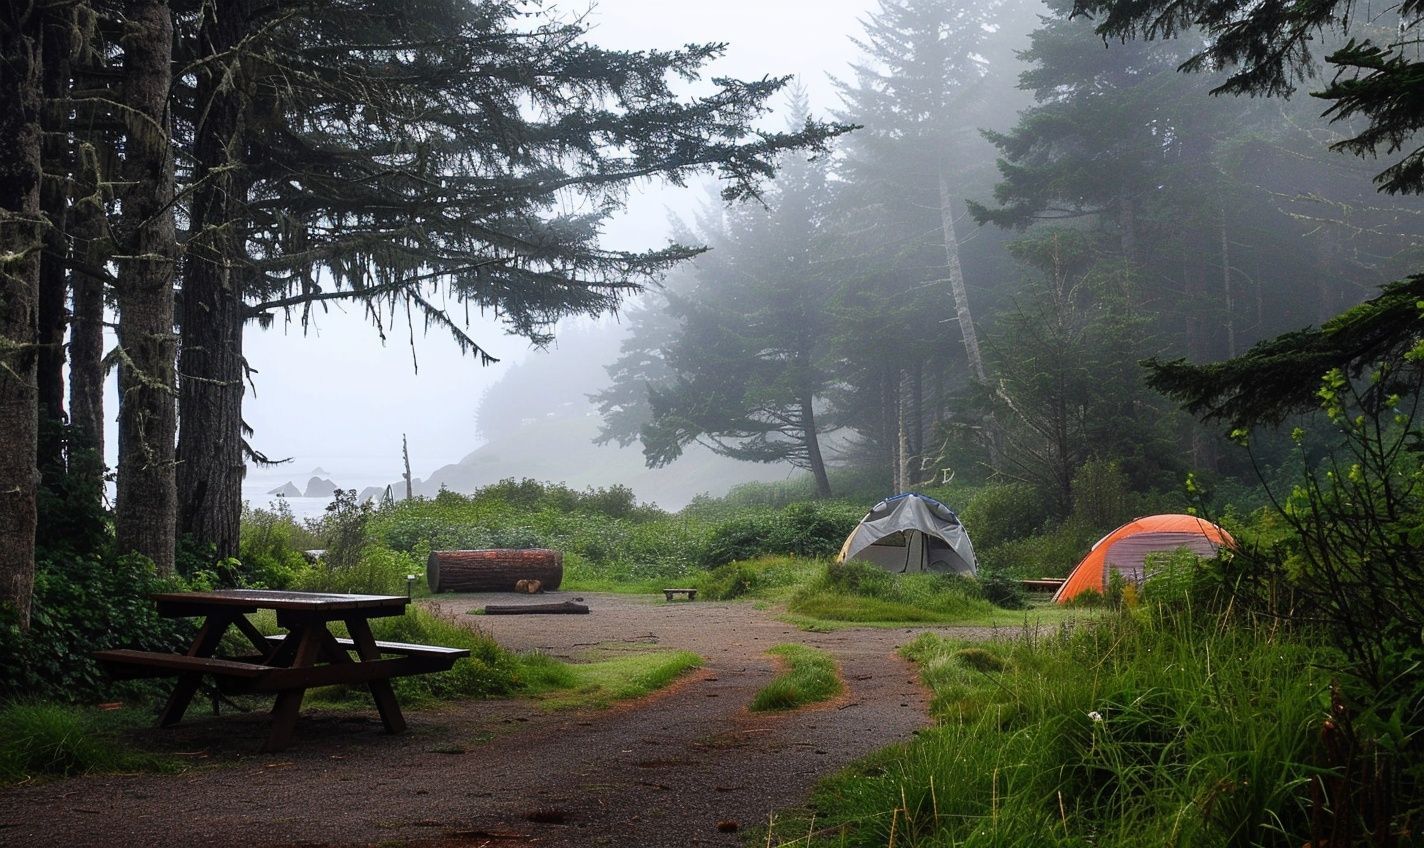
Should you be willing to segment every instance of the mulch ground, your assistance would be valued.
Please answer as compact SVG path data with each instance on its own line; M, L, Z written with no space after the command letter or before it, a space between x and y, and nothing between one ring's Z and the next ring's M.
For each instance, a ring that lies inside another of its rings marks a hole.
M265 712L208 717L197 703L179 728L141 732L139 745L182 754L194 764L183 773L84 777L0 790L0 846L342 846L387 845L489 846L734 846L776 810L804 803L816 780L873 751L909 738L928 723L926 694L895 650L924 629L852 629L823 634L801 632L747 603L663 602L661 598L584 594L590 615L469 617L467 610L513 596L467 596L435 602L444 614L490 633L504 646L582 661L651 648L691 650L707 659L703 668L664 692L603 711L545 712L525 700L471 701L406 712L410 729L399 737L384 735L374 711L304 711L292 748L278 754L258 753L267 726ZM776 673L767 648L793 640L827 650L839 661L848 692L833 703L785 714L751 714L745 705ZM992 637L986 629L941 628L971 639ZM569 600L568 593L550 593L543 600Z

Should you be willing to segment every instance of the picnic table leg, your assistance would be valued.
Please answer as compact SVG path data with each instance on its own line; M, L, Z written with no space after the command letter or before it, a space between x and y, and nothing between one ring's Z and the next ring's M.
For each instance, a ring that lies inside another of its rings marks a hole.
M261 749L265 752L281 751L290 744L306 688L294 688L279 691L272 712L272 724L268 739ZM298 641L291 668L308 667L313 665L322 647L322 634L326 632L324 626L317 624L302 624L291 634Z
M166 727L178 723L185 713L201 682L202 674L197 672L185 672L180 674L159 718L159 726ZM232 619L230 614L215 613L208 616L186 655L196 657L212 657Z
M389 679L371 680L368 685L381 717L386 731L393 734L406 730L406 724L396 699ZM365 618L352 618L346 620L347 627L359 655L362 661L375 661L380 659L380 652L376 644L368 622Z

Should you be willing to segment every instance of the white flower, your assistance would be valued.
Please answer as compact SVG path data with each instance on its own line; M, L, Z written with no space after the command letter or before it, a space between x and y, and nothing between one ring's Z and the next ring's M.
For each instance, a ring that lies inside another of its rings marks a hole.
M1104 720L1102 715L1096 711L1092 711L1087 714L1088 718L1094 722L1101 722Z

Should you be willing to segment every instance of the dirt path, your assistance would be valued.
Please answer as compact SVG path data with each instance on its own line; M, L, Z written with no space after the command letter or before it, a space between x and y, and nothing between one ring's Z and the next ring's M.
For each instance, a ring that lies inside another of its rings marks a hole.
M463 614L494 596L440 601L442 611L486 630L506 647L578 659L652 647L691 650L707 658L704 668L665 693L602 712L543 713L520 701L468 702L406 713L411 728L404 736L385 736L373 711L304 713L295 744L281 755L256 753L265 732L265 714L191 718L176 730L144 732L142 745L191 754L197 767L182 774L80 778L0 791L0 846L352 846L356 845L627 846L739 845L740 835L719 831L719 822L754 827L775 809L800 803L818 778L871 751L908 738L927 723L925 694L895 650L920 631L911 629L802 633L745 603L662 603L643 597L588 594L591 615L470 617ZM849 692L835 704L784 715L752 715L744 706L775 674L766 649L792 640L832 652L840 664ZM991 635L985 630L963 630L965 637Z

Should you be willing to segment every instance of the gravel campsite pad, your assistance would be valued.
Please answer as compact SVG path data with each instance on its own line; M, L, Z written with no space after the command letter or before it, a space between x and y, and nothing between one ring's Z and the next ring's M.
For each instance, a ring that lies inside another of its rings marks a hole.
M608 710L549 712L526 700L470 701L406 711L411 728L401 736L384 735L374 709L304 711L294 746L279 754L258 754L267 719L265 712L210 717L196 707L182 726L140 733L140 746L182 754L194 767L175 775L94 776L0 790L0 846L189 845L237 846L459 845L640 846L736 845L773 810L802 803L817 779L865 754L909 737L928 723L925 693L896 649L924 629L849 629L826 633L802 633L749 603L665 602L661 597L579 594L592 609L589 615L471 616L468 611L518 596L459 596L430 603L444 614L487 632L507 648L583 662L629 651L684 649L705 657L704 666L667 690ZM835 701L787 714L751 714L745 706L777 671L766 650L783 642L801 642L829 652L840 664L847 692ZM969 638L991 637L989 629L939 628ZM570 600L571 593L550 593L542 601Z

